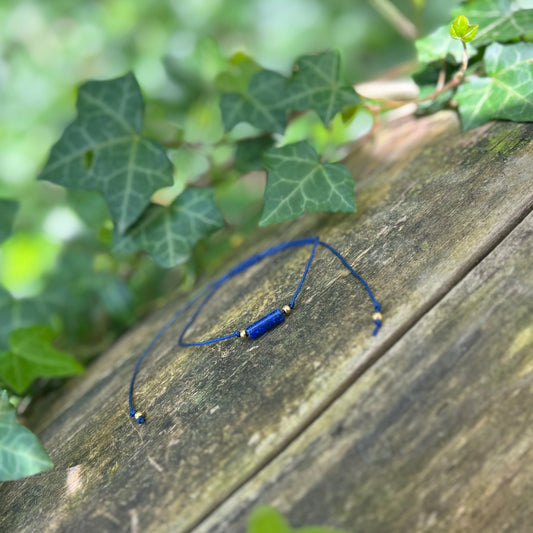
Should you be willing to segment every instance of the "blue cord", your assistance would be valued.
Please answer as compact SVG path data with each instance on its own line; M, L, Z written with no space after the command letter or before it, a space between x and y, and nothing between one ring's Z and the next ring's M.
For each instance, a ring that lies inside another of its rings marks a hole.
M294 308L296 300L300 293L319 245L329 249L364 287L373 303L375 312L373 318L375 325L372 335L376 335L382 324L381 305L375 298L369 286L361 276L351 267L343 256L335 248L316 237L310 237L284 242L267 249L250 257L239 264L218 279L209 284L171 316L141 354L134 368L129 389L129 399L130 415L140 424L145 423L145 417L133 407L133 392L135 380L144 359L157 342L177 319L203 297L196 309L187 322L178 339L178 345L186 347L207 345L237 337L249 337L253 339L257 338L285 320L285 316ZM268 314L242 331L238 331L208 340L188 343L183 340L186 333L206 304L226 281L256 264L262 259L290 248L311 245L312 250L297 288L289 304Z

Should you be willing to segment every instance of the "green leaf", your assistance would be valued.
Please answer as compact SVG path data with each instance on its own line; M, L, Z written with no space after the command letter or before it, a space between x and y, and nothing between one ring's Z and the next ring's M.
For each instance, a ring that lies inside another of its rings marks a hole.
M184 135L184 140L189 143L213 144L220 140L224 133L218 99L212 98L202 100L198 100L189 106L184 126L185 130Z
M18 203L12 200L0 199L0 243L7 239L11 233L13 222L15 218L18 208Z
M224 127L228 131L241 122L246 122L264 131L283 133L286 121L286 110L284 103L287 79L279 73L267 70L263 70L254 75L251 79L247 92L243 93L228 93L222 95L220 105Z
M344 165L336 163L321 163L317 153L305 140L279 148L269 150L265 154L265 161L268 174L265 195L265 204L260 224L265 225L290 219L296 218L305 211L312 212L326 211L339 212L355 212L354 193L354 181L352 175Z
M8 481L15 480L50 469L53 465L46 451L35 435L28 429L16 422L15 409L9 404L7 391L0 391L0 481Z
M227 70L220 73L214 81L215 88L219 91L224 92L246 92L253 75L262 70L259 64L253 58L242 52L236 52L227 62Z
M459 15L453 22L451 26L449 31L452 38L461 40L466 43L473 40L477 32L479 25L475 24L470 25L467 18L463 15Z
M264 169L263 154L265 151L272 147L274 143L274 139L268 135L250 139L246 139L237 143L235 154L235 167L240 173L245 173Z
M309 526L293 529L285 518L275 509L266 505L257 505L251 512L248 523L248 527L246 533L347 533L341 530L318 526Z
M113 250L118 253L130 253L139 249L146 250L159 265L169 268L185 262L190 256L194 245L201 239L223 226L223 221L213 199L213 190L205 188L188 188L170 207L151 206L134 226L123 236L116 235Z
M303 111L310 109L315 110L324 124L328 125L337 112L341 111L345 107L360 103L360 97L351 86L340 81L340 55L338 51L332 50L320 54L304 56L297 61L297 72L289 82L285 105L286 109Z
M13 331L9 335L10 350L0 353L0 376L4 382L18 394L24 393L36 377L63 377L83 372L83 366L68 354L55 349L50 345L54 337L54 332L46 327L38 325Z
M140 215L150 202L151 195L158 189L173 184L172 166L163 147L156 142L141 136L144 111L143 99L137 81L132 73L122 77L105 81L90 81L79 88L77 104L78 116L65 130L57 143L53 146L48 160L39 178L70 188L79 189L98 190L104 195L112 218L119 233L123 233Z
M483 124L492 119L504 119L518 121L533 121L533 43L520 43L509 45L495 43L487 47L484 58L486 74L490 77L475 78L468 81L459 86L455 98L458 104L463 128L467 130Z
M105 202L103 198L98 192L94 191L78 190L70 189L67 193L67 200L69 205L81 219L86 226L92 229L101 228L109 219L109 213Z
M177 94L172 97L184 107L189 106L200 97L202 98L209 94L210 86L202 77L198 71L183 65L182 58L177 58L170 55L165 55L162 59L163 65L170 80L174 82L178 87Z
M455 93L454 89L450 89L438 95L437 97L417 104L417 110L416 112L417 116L434 114L448 106L449 103L452 99ZM425 98L435 91L435 85L427 86L429 85L419 86L419 98Z
M450 63L457 65L462 62L463 49L463 45L457 40L450 39L449 26L442 26L430 34L422 38L415 41L415 45L417 52L419 62L423 64L427 64L435 62L439 62L443 59ZM471 44L467 43L467 53L469 58L475 55L477 51Z
M13 330L40 323L48 323L50 319L50 311L46 304L38 298L15 299L4 288L0 287L0 348L6 348L8 345L8 336Z
M338 51L328 51L317 55L302 56L296 63L296 73L289 79L276 72L265 70L259 72L252 77L247 91L240 93L229 93L222 96L220 105L225 129L230 130L240 122L246 122L264 131L275 133L283 133L286 123L286 116L289 111L302 111L314 109L326 126L337 113L347 106L352 106L360 102L360 97L351 86L340 81L340 56Z
M48 317L52 314L61 321L62 340L81 344L84 352L86 347L85 343L95 336L100 340L102 323L106 323L106 331L111 332L114 324L107 319L111 317L123 323L125 315L134 315L131 291L124 284L119 275L120 267L116 259L111 256L108 245L102 245L96 238L95 232L88 232L65 243L56 261L55 268L47 274L44 280L44 289L35 300L48 310ZM138 276L138 262L133 268Z
M247 533L291 533L292 530L289 524L281 514L274 508L264 505L259 505L253 509L249 518Z
M482 46L495 41L500 42L506 42L520 37L533 29L533 9L523 9L519 2L515 0L476 0L454 10L454 15L463 15L471 20L475 20L478 24L480 29L477 33L476 40L476 46Z

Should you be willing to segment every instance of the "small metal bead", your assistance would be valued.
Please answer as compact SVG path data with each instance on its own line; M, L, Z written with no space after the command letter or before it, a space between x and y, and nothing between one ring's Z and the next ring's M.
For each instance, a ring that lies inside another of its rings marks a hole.
M378 313L374 313L372 317L374 321L375 320L380 320L380 322L383 318L381 313L377 312Z
M288 305L284 305L281 309L282 312L287 315L290 314L291 310L292 310L290 306Z
M137 411L134 416L134 417L137 421L139 418L143 417L143 414L141 412Z
M241 338L247 337L247 334L245 330L240 331L240 334L239 334Z

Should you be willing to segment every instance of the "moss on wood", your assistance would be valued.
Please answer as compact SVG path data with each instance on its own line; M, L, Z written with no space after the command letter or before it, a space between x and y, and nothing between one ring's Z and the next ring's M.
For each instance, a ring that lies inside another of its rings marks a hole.
M295 526L314 524L334 526L355 532L391 531L404 533L460 531L494 533L506 531L529 533L533 519L531 499L533 492L533 336L533 271L531 267L531 246L524 245L533 241L533 214L529 215L493 252L478 265L272 463L236 493L194 531L200 533L243 532L252 506L258 502L271 504L284 512Z
M42 420L40 434L56 465L53 471L0 487L4 515L0 520L0 529L36 531L46 524L50 531L127 531L136 526L141 531L187 531L274 457L385 352L496 244L530 208L533 202L531 126L498 122L461 135L452 114L443 113L420 120L409 120L385 132L364 148L357 147L347 161L357 181L358 212L353 215L312 215L269 231L235 255L244 256L280 240L317 234L340 249L375 290L377 298L384 303L384 327L377 338L372 338L372 307L365 292L324 249L311 268L298 308L286 323L254 343L237 341L190 349L178 348L176 342L183 320L170 329L143 366L136 389L136 405L147 413L148 423L142 428L128 418L127 391L132 370L139 353L182 301L172 302L121 339L90 368L86 376L71 383ZM306 259L305 249L273 256L231 282L221 292L191 330L191 338L207 337L241 328L287 301L296 285ZM504 150L493 148L512 138Z

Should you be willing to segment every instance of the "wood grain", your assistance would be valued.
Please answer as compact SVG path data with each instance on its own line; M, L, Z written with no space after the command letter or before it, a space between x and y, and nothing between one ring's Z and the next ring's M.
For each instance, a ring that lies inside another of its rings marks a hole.
M243 532L252 505L267 502L284 512L294 526L317 524L341 527L354 532L440 532L529 533L533 523L533 330L533 270L531 266L531 246L533 242L533 215L529 215L495 251L474 268L442 301L407 332L405 336L274 461L216 511L194 533Z
M135 361L146 344L182 301L172 302L121 339L91 367L83 378L73 381L40 422L39 432L56 465L52 472L0 486L3 513L0 526L8 531L162 531L189 531L278 454L347 389L510 232L532 207L531 169L533 165L532 125L501 123L484 126L466 134L459 133L455 115L443 113L425 119L407 121L383 132L374 142L357 148L347 161L358 182L356 193L358 212L354 215L312 215L262 234L263 238L236 252L237 259L280 240L316 234L340 249L370 284L383 304L384 325L378 337L372 338L372 307L364 290L351 279L336 259L323 250L312 267L298 307L287 322L253 344L237 341L191 349L178 349L176 342L183 320L170 330L143 366L136 390L136 405L147 413L148 424L142 428L128 419L127 388ZM205 338L241 328L287 301L297 283L307 256L305 249L267 259L225 287L191 331L191 339ZM76 471L76 486L68 482Z

